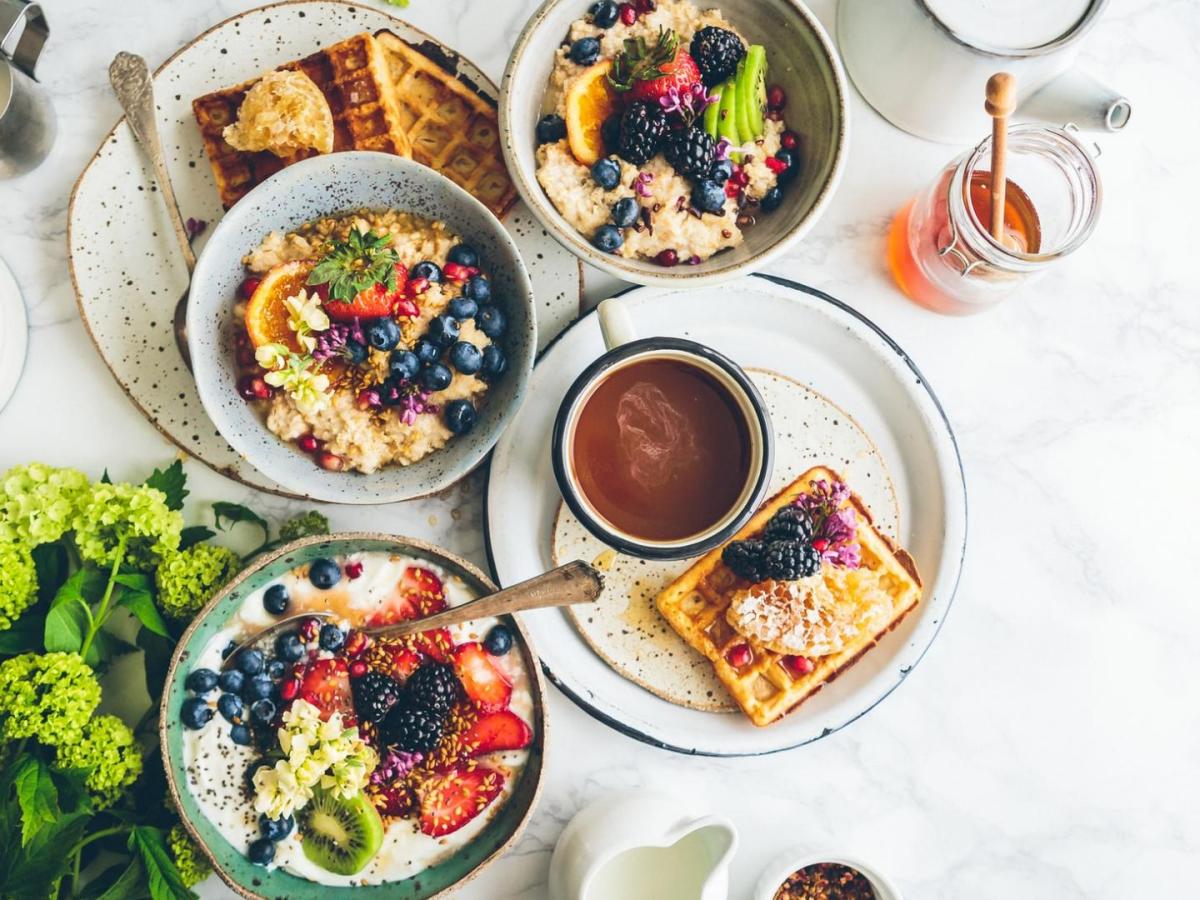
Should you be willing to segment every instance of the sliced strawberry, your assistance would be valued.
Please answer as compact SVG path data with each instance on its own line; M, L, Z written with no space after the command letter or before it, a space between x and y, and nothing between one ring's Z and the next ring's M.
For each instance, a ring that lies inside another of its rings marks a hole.
M380 625L420 618L444 610L447 606L442 583L432 571L421 567L409 566L405 571L392 594L385 598L378 611L370 617L369 624Z
M658 78L634 82L629 94L630 99L657 102L673 88L682 94L701 82L701 73L696 63L689 53L680 49L673 60L659 67L663 74Z
M403 297L403 287L407 280L407 268L398 262L395 267L397 288L389 292L385 285L379 283L361 291L350 301L329 299L326 292L321 294L325 311L331 319L339 321L349 321L358 318L364 319L375 318L391 315L398 295ZM320 294L320 287L326 287L322 285L317 287Z
M532 731L526 722L509 710L503 710L481 716L463 735L461 740L469 755L475 757L491 752L505 750L517 750L527 748L532 740Z
M354 710L347 664L343 659L331 658L315 660L305 666L301 675L299 697L316 706L320 711L323 719L327 719L335 712L339 712L345 717L354 716Z
M452 660L455 646L451 635L448 629L442 628L419 633L410 637L415 650L439 662L447 663Z
M391 676L402 682L406 681L419 667L422 661L421 655L413 650L401 646L391 654Z
M489 712L506 709L513 693L511 684L502 672L495 667L486 651L475 641L458 646L454 651L454 665L465 692L483 710Z
M427 835L438 837L455 832L480 814L503 790L504 778L499 772L482 766L467 765L459 767L444 775L431 778L420 787L420 830Z
M404 782L387 784L371 789L370 796L377 810L383 815L395 817L407 817L416 809L416 798Z

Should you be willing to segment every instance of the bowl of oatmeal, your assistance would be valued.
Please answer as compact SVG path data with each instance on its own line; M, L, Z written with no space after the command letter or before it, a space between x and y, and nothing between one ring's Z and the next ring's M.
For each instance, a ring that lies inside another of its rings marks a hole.
M315 157L283 170L249 193L223 217L200 256L192 281L186 328L201 402L224 438L256 467L292 492L329 502L373 503L403 500L441 490L482 461L522 399L536 344L532 289L515 244L487 208L438 173L408 160L380 153L351 152Z
M506 160L522 197L554 237L582 259L626 280L645 284L710 283L762 267L813 227L832 196L844 166L847 131L846 81L832 43L813 14L795 0L637 0L547 0L525 27L510 58L501 89L499 120Z

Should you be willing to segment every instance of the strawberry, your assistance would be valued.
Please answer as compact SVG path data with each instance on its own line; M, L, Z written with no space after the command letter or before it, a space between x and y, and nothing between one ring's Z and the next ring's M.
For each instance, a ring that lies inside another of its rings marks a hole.
M324 299L323 306L330 318L337 321L350 321L356 318L364 319L375 318L391 315L397 303L397 296L404 297L403 287L407 279L407 268L398 262L395 266L397 289L389 292L384 284L378 283L361 291L349 302L337 300Z
M412 635L410 639L413 643L413 647L419 652L439 662L450 662L454 651L454 644L453 639L448 629L440 628Z
M391 656L391 676L404 683L419 667L422 660L421 656L413 650L402 647L394 651Z
M378 625L410 620L430 615L446 608L444 589L440 579L431 571L422 567L410 566L405 571L392 594L384 599L378 611L371 616L369 624Z
M453 660L456 671L466 693L483 711L490 712L506 709L511 698L512 688L511 684L502 672L495 667L486 651L475 641L455 647Z
M426 836L439 837L455 832L480 814L503 790L504 778L499 772L485 767L467 764L442 775L428 779L418 790L420 797L420 829Z
M658 71L662 73L659 77L635 81L629 93L630 99L657 102L673 88L682 94L701 82L701 74L698 66L689 53L680 48L672 61L658 65Z
M494 751L524 749L532 742L532 731L526 722L509 710L503 710L482 716L464 733L461 739L470 756L475 757Z
M348 669L345 659L317 659L304 667L301 676L299 696L315 706L320 710L322 718L327 720L334 712L340 712L345 717L352 716L354 712Z
M391 783L371 789L371 800L382 815L397 817L406 817L412 813L416 804L416 800L411 791L401 780L401 782Z

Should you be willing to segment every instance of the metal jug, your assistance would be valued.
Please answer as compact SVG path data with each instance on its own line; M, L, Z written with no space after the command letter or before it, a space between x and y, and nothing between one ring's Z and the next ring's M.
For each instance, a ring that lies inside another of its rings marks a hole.
M35 81L35 68L42 49L49 35L47 20L39 5L25 0L0 0L0 179L14 178L36 168L48 155L56 133L55 116L45 89Z

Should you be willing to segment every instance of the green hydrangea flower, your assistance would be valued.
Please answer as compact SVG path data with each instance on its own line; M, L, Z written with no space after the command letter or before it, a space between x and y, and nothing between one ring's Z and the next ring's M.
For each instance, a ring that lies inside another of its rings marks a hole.
M111 715L102 715L91 720L78 740L60 742L56 749L55 767L62 769L79 769L87 771L85 782L97 810L108 808L119 799L123 791L135 782L142 770L141 752L131 729L118 717Z
M280 526L279 535L280 541L286 543L307 536L330 533L328 518L316 510L311 510L288 519Z
M0 631L9 629L13 623L36 599L37 586L36 571L29 547L23 543L15 541L0 541Z
M155 574L159 605L166 614L176 619L191 619L215 593L237 574L241 567L241 560L233 551L212 544L199 544L185 550L168 553Z
M101 689L94 673L78 654L59 652L41 654L25 653L0 663L0 739L9 740L33 737L47 745L69 744L79 739L100 701Z
M99 483L92 486L90 491L83 499L73 525L76 543L83 558L102 566L110 566L115 562L121 538L125 538L125 560L131 567L145 570L150 568L178 547L183 521L181 513L168 509L164 494L158 489L124 483L112 484Z
M38 463L12 467L0 477L0 539L21 541L32 547L58 540L71 526L80 501L87 491L89 484L87 477L75 469L51 467Z
M211 866L182 824L177 824L168 831L167 842L172 858L185 886L190 889L210 875L212 871Z

